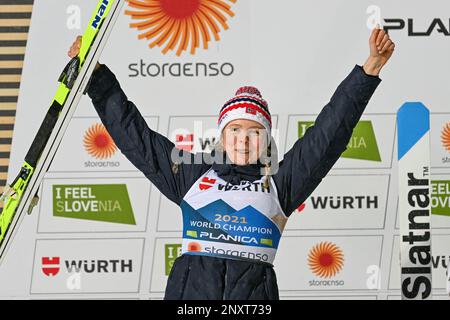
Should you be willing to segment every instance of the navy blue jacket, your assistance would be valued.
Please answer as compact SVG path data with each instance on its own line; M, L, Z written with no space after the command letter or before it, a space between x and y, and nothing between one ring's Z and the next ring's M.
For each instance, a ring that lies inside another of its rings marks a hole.
M273 177L282 209L288 216L305 201L326 175L345 150L353 131L370 99L381 80L376 76L367 75L361 66L357 65L338 87L328 103L319 114L314 125L307 130L303 138L298 139L279 164L279 169ZM169 199L179 205L184 196L199 177L212 166L205 163L194 164L194 157L202 158L202 154L193 154L186 151L179 151L192 159L191 164L180 164L174 173L171 155L174 144L164 136L149 128L133 102L129 101L116 78L109 68L103 65L93 73L88 93L102 122L123 154ZM166 299L278 299L278 292L275 275L272 268L254 263L200 256L183 256L176 261L169 278L166 294ZM198 279L211 279L199 286ZM233 282L234 277L245 285Z

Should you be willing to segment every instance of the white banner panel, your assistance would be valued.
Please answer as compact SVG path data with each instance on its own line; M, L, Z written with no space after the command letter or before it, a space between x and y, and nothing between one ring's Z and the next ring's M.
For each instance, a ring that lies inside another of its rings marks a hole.
M176 44L170 49L167 41L156 44L157 38L139 39L139 35L149 30L139 30L129 25L138 22L125 11L135 10L126 3L100 60L113 71L129 100L134 102L150 127L172 140L178 147L193 151L209 151L219 111L241 85L252 85L259 88L273 116L274 133L281 158L313 122L340 83L356 64L363 64L367 57L370 30L378 22L386 27L396 44L396 52L381 74L382 82L370 101L345 152L322 183L288 221L275 262L281 297L304 299L320 296L336 299L370 298L385 299L399 294L400 274L392 262L398 260L398 249L390 242L398 231L398 178L395 112L407 101L422 101L431 111L431 160L433 228L437 233L433 239L433 255L448 256L450 249L450 221L448 194L450 175L450 125L448 78L444 70L450 70L449 1L387 0L316 0L239 0L235 2L220 0L230 5L233 15L225 13L217 34L211 33L209 41L200 40L194 53L191 42L184 48ZM68 297L71 293L84 298L117 297L162 298L168 273L181 248L181 210L163 196L115 147L106 136L90 99L84 95L39 192L41 199L33 214L24 218L5 261L0 267L0 297ZM9 183L17 173L56 89L58 76L68 61L67 52L75 37L83 32L97 0L35 1L23 68L9 168ZM81 272L81 289L77 289L79 280L76 276L66 282L71 275L65 262L95 261L95 273ZM102 261L125 260L124 272L100 272L106 267ZM53 257L59 257L59 273L51 278L43 272L43 257L47 268L52 268ZM434 270L433 281L437 297L443 294L440 267ZM110 193L105 193L101 185L110 185ZM321 266L316 257L325 253ZM132 273L127 268L128 260L132 261ZM195 123L202 123L202 131L195 127Z
M305 203L301 206L292 214L286 227L286 230L353 230L384 229L387 206L389 183L390 177L386 175L329 175L322 182Z
M322 291L326 290L337 291L350 291L376 289L370 287L370 275L367 270L372 266L380 266L383 236L322 236L304 237L284 236L281 241L278 253L275 262L280 292L291 291Z
M58 294L71 293L117 293L138 292L142 266L142 255L144 247L144 239L128 239L81 239L65 240L61 239L47 240L37 240L31 288L31 294L42 294L53 293Z

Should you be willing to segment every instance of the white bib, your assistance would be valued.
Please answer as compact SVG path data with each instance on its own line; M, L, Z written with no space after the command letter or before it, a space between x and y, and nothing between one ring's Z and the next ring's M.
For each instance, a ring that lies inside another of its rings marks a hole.
M242 181L240 185L232 185L218 176L215 171L211 168L197 180L184 197L181 206L183 214L183 237L182 254L196 254L245 260L249 260L273 263L282 233L288 218L284 215L279 202L276 187L271 177L268 189L264 187L265 176L255 182Z

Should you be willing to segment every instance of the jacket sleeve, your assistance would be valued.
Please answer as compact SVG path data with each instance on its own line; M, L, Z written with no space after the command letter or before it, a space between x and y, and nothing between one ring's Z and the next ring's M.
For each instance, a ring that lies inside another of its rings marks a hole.
M177 166L177 170L172 169L174 163L171 156L175 146L169 139L149 128L145 120L139 112L134 103L128 100L115 76L107 66L103 65L93 73L88 90L88 94L102 122L117 146L133 165L139 170L168 198L179 205L182 199L189 189L200 176L210 168L202 160L202 153L193 154L186 151L175 149L180 158L187 160Z
M297 209L311 194L346 149L353 131L370 99L381 80L378 76L367 75L361 66L356 65L352 71L338 87L328 104L324 107L317 117L314 125L307 129L303 137L297 140L293 146L285 155L279 166L278 172L273 176L281 206L287 216Z

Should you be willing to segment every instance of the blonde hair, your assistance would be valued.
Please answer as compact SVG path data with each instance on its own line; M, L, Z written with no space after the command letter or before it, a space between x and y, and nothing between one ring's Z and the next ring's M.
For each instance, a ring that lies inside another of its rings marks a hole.
M179 163L175 162L174 162L171 168L173 173L176 174L178 173L179 165Z

